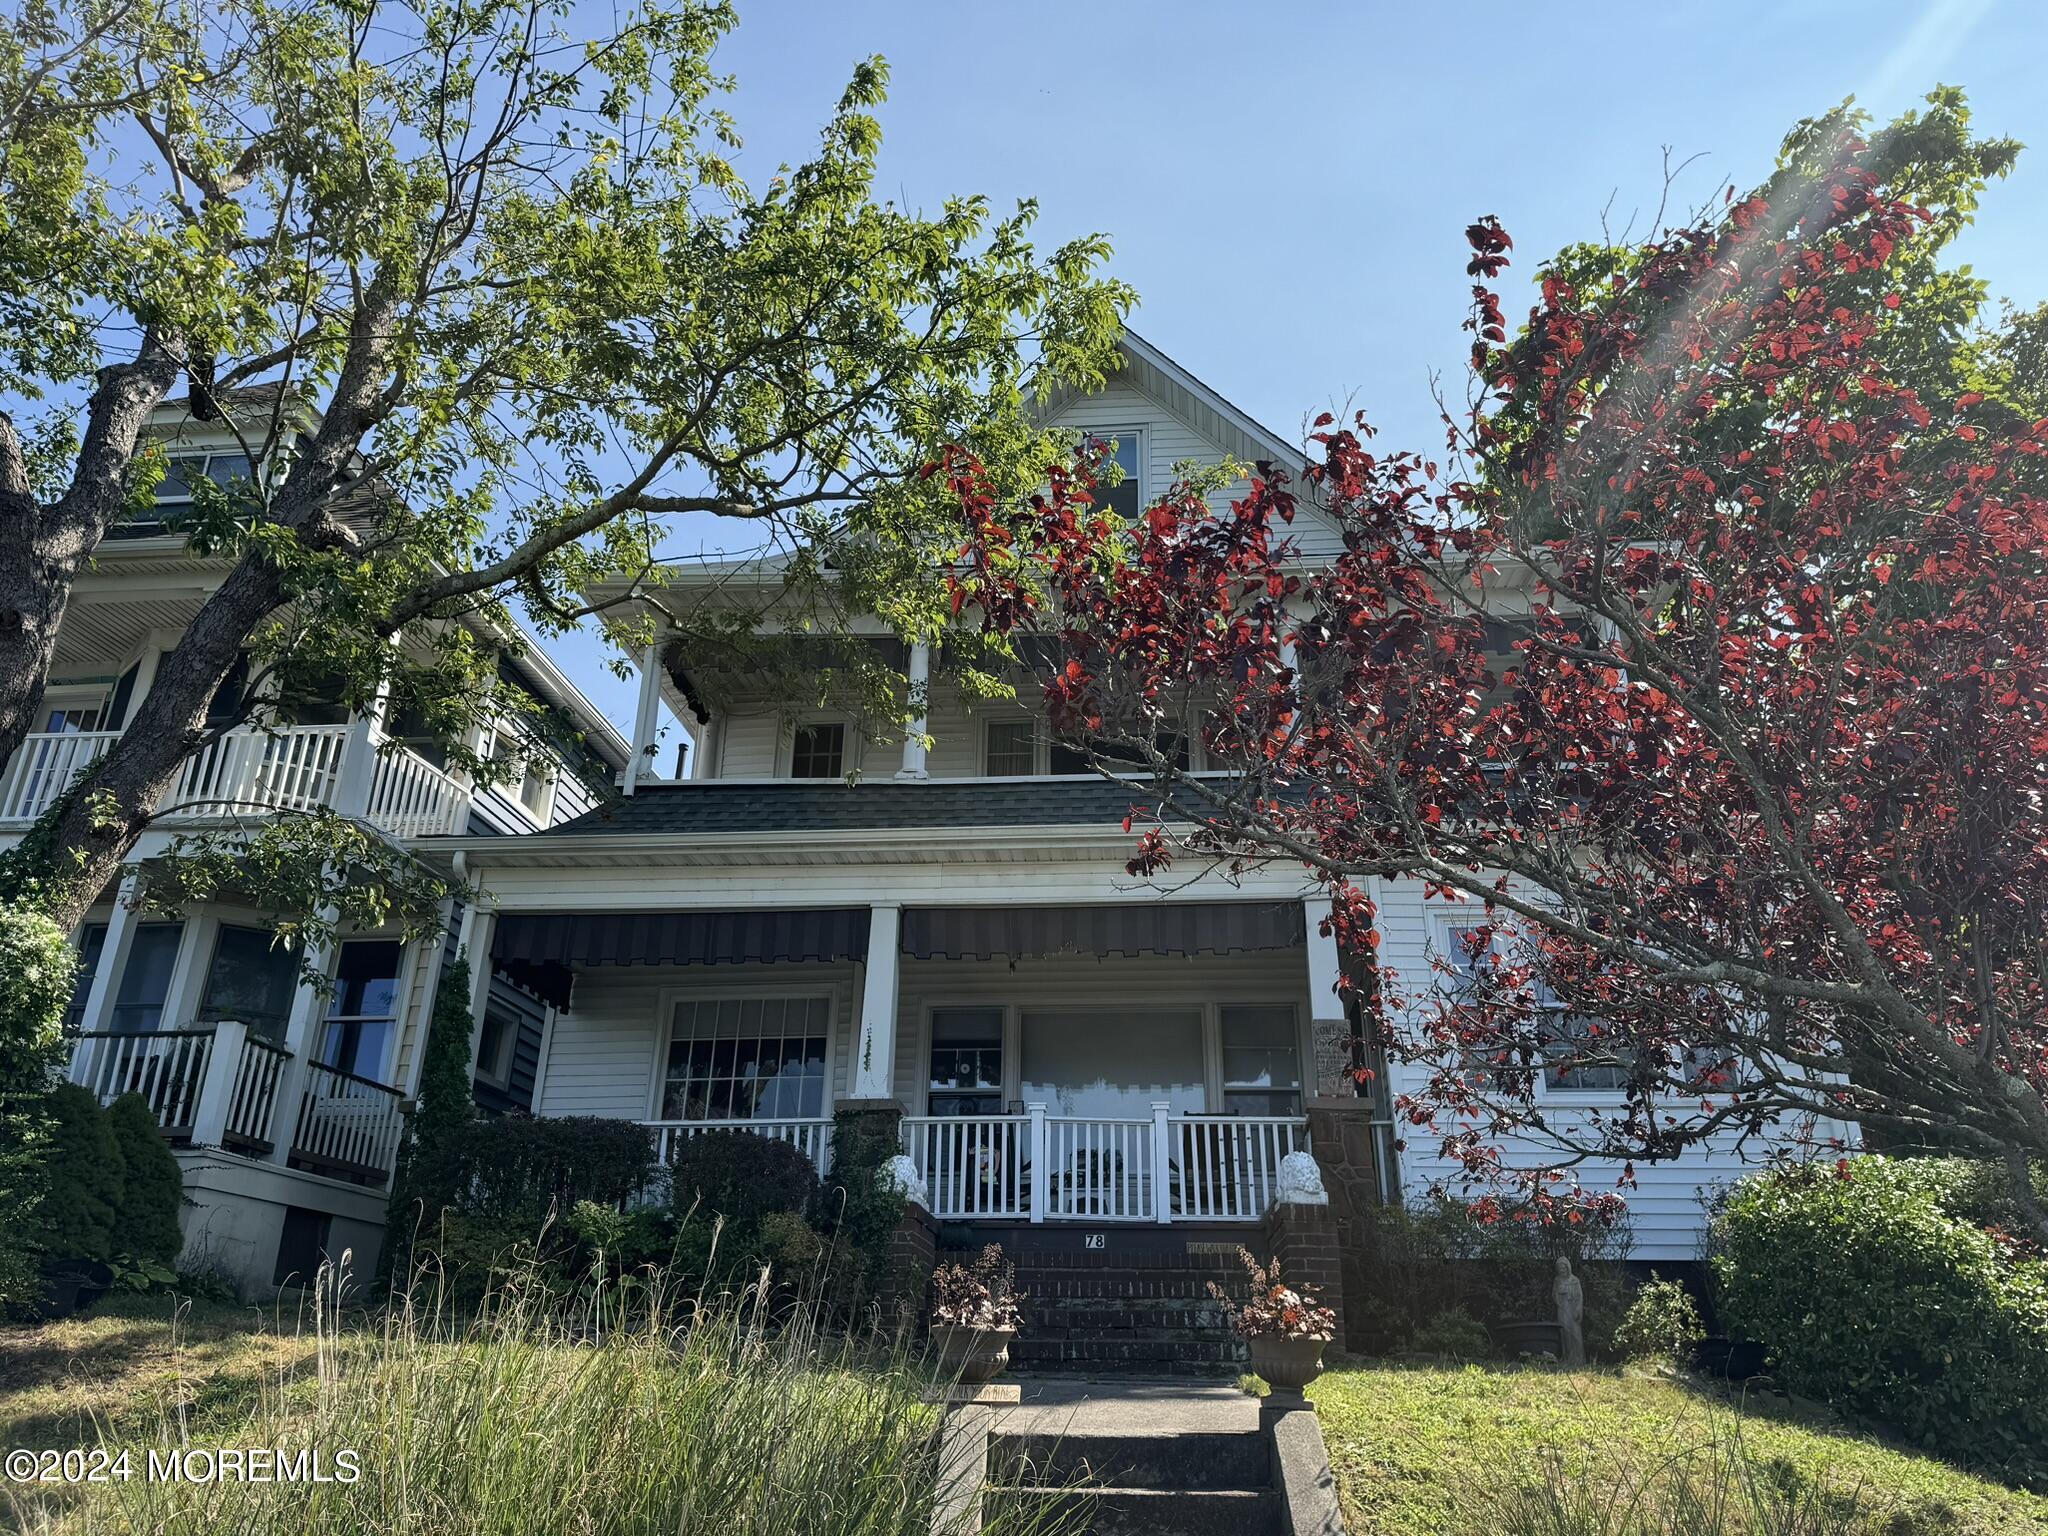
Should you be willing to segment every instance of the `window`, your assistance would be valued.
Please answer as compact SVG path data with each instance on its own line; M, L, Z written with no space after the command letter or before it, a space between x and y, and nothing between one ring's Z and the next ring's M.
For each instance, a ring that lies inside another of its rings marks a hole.
M181 923L149 923L137 927L118 988L110 1027L116 1033L149 1033L164 1027L163 1010L182 937Z
M1225 1110L1233 1114L1263 1116L1295 1115L1301 1112L1301 1081L1296 1012L1292 1006L1224 1006L1219 1014Z
M829 999L815 996L681 1001L676 1007L663 1082L661 1118L673 1120L762 1120L818 1118L825 1113Z
M321 1056L323 1063L380 1082L387 1048L395 1032L402 945L394 940L356 940L343 943L335 976L335 989L330 1001Z
M534 743L522 741L514 735L501 733L496 737L493 753L494 762L516 768L516 774L509 782L521 806L536 823L545 825L552 808L554 777L552 770Z
M1053 741L1050 752L1050 772L1056 775L1083 775L1094 773L1088 758L1088 748L1067 742ZM1110 765L1125 765L1150 769L1138 749L1102 737L1090 738L1088 745L1101 760ZM1161 732L1154 738L1157 749L1173 766L1183 771L1190 769L1191 757L1187 737L1176 732Z
M1542 1079L1547 1090L1566 1092L1617 1092L1626 1087L1630 1077L1629 1063L1620 1052L1599 1049L1599 1020L1569 1012L1541 977L1531 977L1528 984L1529 1005L1534 1017L1536 1037L1547 1060ZM1486 986L1478 956L1490 952L1499 955L1503 935L1497 927L1490 932L1485 925L1462 925L1449 928L1446 958L1456 977L1455 990L1463 998L1480 1002L1480 988ZM1477 1070L1491 1070L1489 1063L1473 1063Z
M934 1010L931 1022L930 1068L927 1113L931 1115L991 1115L1001 1112L1003 1072L1002 1054L1003 1010L999 1008L951 1008Z
M251 463L246 453L225 452L178 455L171 458L156 491L156 502L161 505L187 505L193 500L193 485L204 479L228 490L252 481Z
M83 733L101 731L104 713L102 701L96 699L91 702L60 702L49 705L43 730L52 734Z
M299 954L296 947L277 944L271 931L254 927L223 925L216 942L198 1012L200 1021L236 1020L247 1025L254 1032L274 1040L282 1039L298 982Z
M990 720L985 726L985 772L991 777L1028 776L1036 772L1037 755L1036 726L1028 719Z
M1200 1113L1205 1109L1204 1028L1199 1009L1120 1008L1114 1011L1083 1009L1034 1010L1023 1014L1020 1025L1021 1095L1026 1102L1045 1102L1056 1114L1149 1119L1153 1101L1167 1101L1174 1111Z
M844 777L846 726L835 722L812 722L798 725L794 734L790 776L800 779L831 779Z
M1116 485L1098 484L1093 493L1096 505L1111 511L1128 522L1135 522L1142 506L1141 445L1141 434L1132 430L1095 433L1090 442L1103 444L1108 449L1107 458L1121 470L1123 476Z
M493 1005L487 1009L479 1040L475 1070L476 1077L501 1088L509 1087L515 1046L520 1032L519 1020Z
M81 930L79 942L79 968L75 977L71 999L64 1017L64 1028L67 1033L74 1033L80 1028L94 977L98 969L107 932L106 923L89 923Z

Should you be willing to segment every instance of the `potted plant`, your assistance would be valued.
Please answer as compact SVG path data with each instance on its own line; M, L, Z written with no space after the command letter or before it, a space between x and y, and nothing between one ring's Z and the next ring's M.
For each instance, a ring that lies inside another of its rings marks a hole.
M948 1264L937 1269L933 1277L932 1333L944 1369L960 1381L977 1384L992 1380L1008 1363L1008 1349L1022 1319L1013 1266L998 1245L988 1245L971 1264Z
M1283 1280L1277 1263L1263 1267L1242 1247L1238 1254L1251 1280L1251 1294L1240 1304L1212 1281L1208 1289L1217 1300L1234 1304L1233 1327L1249 1346L1253 1372L1267 1382L1277 1396L1300 1397L1304 1388L1322 1373L1322 1350L1335 1334L1335 1312L1320 1303L1312 1287L1293 1288Z

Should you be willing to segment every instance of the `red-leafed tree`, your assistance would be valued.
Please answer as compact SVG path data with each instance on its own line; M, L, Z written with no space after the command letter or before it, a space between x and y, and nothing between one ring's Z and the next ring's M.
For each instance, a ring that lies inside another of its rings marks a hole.
M1419 976L1372 966L1381 1049L1430 1069L1398 1108L1475 1174L1504 1178L1503 1140L1548 1148L1542 1169L1515 1173L1542 1192L1588 1157L1634 1164L1786 1124L2000 1160L2033 1227L2048 1236L2027 1172L2048 1150L2048 400L2038 312L1979 329L1982 287L1936 260L2014 146L1972 139L1957 93L1877 133L1847 110L1799 126L1770 181L1653 240L1574 247L1540 269L1537 302L1512 338L1496 288L1511 242L1492 218L1472 225L1471 411L1446 412L1447 456L1374 451L1366 423L1317 422L1303 473L1261 464L1227 507L1214 485L1182 485L1128 526L1091 504L1088 454L1026 508L1001 505L966 458L947 463L970 523L956 600L1051 663L1043 686L1057 728L1095 744L1098 769L1131 784L1141 873L1191 858L1296 862L1330 888L1340 942L1361 961L1375 952L1376 892L1399 880L1468 905L1467 935ZM1305 559L1298 545L1307 503L1342 534L1335 555ZM1167 737L1187 729L1229 779L1186 772ZM1544 1076L1614 1090L1565 1113Z

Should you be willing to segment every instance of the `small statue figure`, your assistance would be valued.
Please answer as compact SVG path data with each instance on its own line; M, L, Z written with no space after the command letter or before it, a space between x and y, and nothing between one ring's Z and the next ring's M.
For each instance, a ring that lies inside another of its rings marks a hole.
M1275 1193L1275 1201L1280 1204L1329 1205L1329 1196L1314 1156L1304 1151L1294 1151L1285 1155L1278 1164Z
M1568 1367L1581 1367L1587 1362L1582 1322L1583 1308L1583 1285L1572 1271L1569 1258L1559 1257L1555 1262L1556 1277L1553 1286L1553 1298L1562 1338L1561 1363Z
M920 1176L913 1160L906 1155L899 1154L884 1164L880 1175L882 1184L900 1194L910 1203L926 1210L930 1210L930 1197L924 1181Z

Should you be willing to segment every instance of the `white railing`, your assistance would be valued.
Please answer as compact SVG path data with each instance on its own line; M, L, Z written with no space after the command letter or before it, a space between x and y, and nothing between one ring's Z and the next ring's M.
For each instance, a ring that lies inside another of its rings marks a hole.
M742 1132L789 1143L806 1156L822 1177L828 1171L832 1122L828 1117L784 1120L673 1120L640 1122L657 1134L656 1158L663 1168L671 1164L675 1150L686 1139L709 1132Z
M944 1219L979 1217L1016 1218L1029 1215L1026 1175L1032 1164L1032 1117L1023 1115L996 1116L906 1117L901 1123L902 1145L916 1167L929 1197L932 1215Z
M348 725L282 727L274 730L228 732L207 743L185 761L176 784L159 809L166 815L230 816L316 809L332 802L350 732Z
M1204 1222L1254 1221L1262 1218L1277 1193L1279 1160L1309 1145L1304 1118L1175 1114L1162 1102L1145 1119L1059 1116L1031 1104L1022 1115L905 1117L901 1144L925 1186L934 1216L943 1219L1022 1219L1043 1221Z
M280 811L312 811L338 802L345 772L354 773L347 756L355 727L343 724L286 726L231 731L213 739L187 759L159 808L161 814L183 818L251 816ZM404 747L382 747L371 762L365 820L397 838L442 835L462 831L471 797L467 784ZM118 732L66 732L29 735L0 772L0 822L34 821L120 736Z
M384 1183L394 1165L404 1126L399 1090L331 1066L309 1061L290 1161L307 1170L362 1181Z
M462 830L471 792L463 782L403 747L381 751L376 758L366 816L370 822L397 837L448 835Z
M249 1035L243 1040L225 1111L223 1142L238 1149L268 1152L273 1146L279 1082L292 1054L282 1045L256 1035Z
M29 734L0 773L0 820L32 821L41 815L61 793L119 737L119 732L62 732Z
M189 1139L197 1119L214 1043L214 1029L208 1028L137 1033L96 1032L80 1035L73 1058L71 1079L89 1089L103 1105L130 1092L141 1095L168 1139Z
M1293 1117L1188 1116L1175 1122L1176 1145L1170 1197L1175 1215L1188 1220L1254 1220L1262 1217L1276 1197L1280 1159L1307 1146L1306 1123Z

